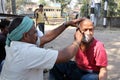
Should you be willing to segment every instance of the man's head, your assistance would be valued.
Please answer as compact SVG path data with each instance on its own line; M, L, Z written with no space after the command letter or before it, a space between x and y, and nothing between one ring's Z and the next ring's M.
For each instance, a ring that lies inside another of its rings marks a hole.
M37 40L37 31L34 25L34 24L33 20L26 16L26 17L21 18L17 18L12 21L8 29L9 30L9 34L8 34L6 43L9 47L10 46L10 42L13 41L20 41L30 43L35 44Z
M84 34L82 42L88 43L93 39L94 31L94 27L93 22L89 19L85 18L87 19L82 20L79 24L79 26L78 26L80 31Z
M39 6L39 10L43 10L43 5L41 3Z
M10 21L6 19L2 19L0 23L0 30L1 30L3 34L7 34L8 32L7 27L9 26L10 22Z
M43 7L42 3L41 5L40 3L39 7Z

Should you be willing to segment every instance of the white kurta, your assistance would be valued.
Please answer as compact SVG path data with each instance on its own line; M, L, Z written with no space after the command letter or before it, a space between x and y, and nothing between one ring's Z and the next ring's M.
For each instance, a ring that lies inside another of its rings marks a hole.
M55 63L56 60L58 55L58 51L54 50L52 50L48 49L48 50L41 48L36 47L36 45L22 42L15 41L11 42L11 43L10 47L6 46L6 56L5 63L4 63L2 71L0 76L0 80L43 80L43 70L46 69L51 69Z
M96 3L101 3L101 0L93 0L95 4Z

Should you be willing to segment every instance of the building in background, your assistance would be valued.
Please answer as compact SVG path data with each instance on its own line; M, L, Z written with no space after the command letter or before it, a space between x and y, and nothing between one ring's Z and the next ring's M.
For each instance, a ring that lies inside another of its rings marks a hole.
M45 5L44 10L46 13L47 17L51 17L56 18L61 17L61 8L60 7L50 6L46 6Z
M58 3L50 3L50 5L48 5L44 6L44 11L45 11L48 18L49 18L53 17L51 18L57 18L61 17L61 5ZM35 3L30 3L32 4L26 4L26 6L24 6L24 11L25 9L24 13L27 14L33 14L35 9L37 9L39 4Z
M59 3L52 3L51 1L50 5L46 6L44 6L44 11L45 11L47 16L50 17L56 18L61 17L61 4Z

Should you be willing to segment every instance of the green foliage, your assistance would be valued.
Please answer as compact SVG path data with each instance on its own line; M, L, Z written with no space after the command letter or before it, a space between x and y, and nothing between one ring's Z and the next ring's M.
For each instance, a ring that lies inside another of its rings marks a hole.
M80 10L82 18L83 17L88 17L89 16L89 12L90 8L89 9L89 4L88 0L83 0L83 4Z
M107 17L120 17L120 0L108 0L108 4ZM90 2L88 0L84 0L82 1L83 5L80 10L81 11L81 15L86 17L87 16L91 13L89 13L90 8L87 4ZM104 14L104 1L106 0L102 0L101 7L101 16L105 15Z
M107 16L110 17L120 17L120 0L108 0L108 7L107 14L108 12ZM102 0L102 16L104 12L104 0Z
M117 16L119 16L120 18L120 0L116 0L117 4Z
M17 8L18 7L21 5L24 5L26 2L26 0L15 0ZM6 7L9 8L11 7L11 4L12 0L7 0L7 2Z
M117 16L117 5L114 0L109 0L108 5L108 15L109 17L113 17Z
M61 3L61 13L63 13L63 11L66 7L71 1L72 0L56 0L57 4L58 3ZM55 0L50 0L54 2Z
M24 5L26 1L27 0L16 0L16 5L24 4L22 5Z
M63 12L63 11L66 7L71 1L72 0L56 0L60 2L58 3L61 3L61 12Z
M47 1L46 3L45 0L39 0L39 3L45 5L43 6L47 5Z

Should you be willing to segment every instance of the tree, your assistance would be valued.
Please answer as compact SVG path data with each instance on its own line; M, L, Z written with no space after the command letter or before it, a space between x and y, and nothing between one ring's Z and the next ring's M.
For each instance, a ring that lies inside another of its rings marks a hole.
M44 1L46 0L39 0L39 3L44 5L44 6L48 4Z
M12 9L12 13L15 14L16 14L16 0L11 0Z
M120 17L120 0L115 0L115 3L117 3L117 16Z
M117 5L114 0L109 0L108 5L108 15L109 17L113 17L117 16Z
M50 1L61 3L61 13L63 13L63 11L66 7L69 3L70 5L71 0L52 0Z
M25 5L26 1L27 0L6 0L7 4L6 5L6 9L8 13L11 13L11 9L13 14L16 14L16 7L18 7L22 5Z
M90 16L89 15L89 8L90 10L89 3L90 3L89 0L83 0L82 3L83 4L80 10L81 12L81 16L86 17Z

